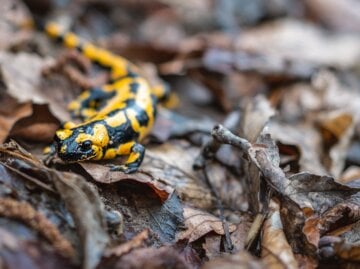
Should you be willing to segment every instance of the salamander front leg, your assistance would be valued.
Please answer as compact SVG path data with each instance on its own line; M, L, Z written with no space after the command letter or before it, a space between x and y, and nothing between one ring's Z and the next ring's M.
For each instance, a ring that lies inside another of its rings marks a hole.
M52 143L52 144L44 148L43 153L44 154L46 155L44 159L43 158L43 163L48 166L49 166L52 161L54 158L56 154L56 150L55 143Z
M120 146L119 150L119 154L122 155L129 154L129 156L125 164L123 165L108 165L111 167L111 171L121 171L125 173L133 173L137 171L139 167L143 160L145 152L145 148L140 144L136 143L132 143L131 147L130 148L125 144L124 146ZM126 148L131 149L127 152L126 153Z

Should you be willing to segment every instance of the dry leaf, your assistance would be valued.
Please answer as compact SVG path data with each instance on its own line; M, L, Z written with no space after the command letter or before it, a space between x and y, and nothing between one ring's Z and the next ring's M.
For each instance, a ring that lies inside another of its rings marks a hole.
M264 224L262 239L261 244L261 253L262 261L267 268L285 268L294 269L298 268L298 264L294 256L294 254L289 244L288 243L284 233L279 211L280 207L278 202L274 200L271 200L269 206L270 211L267 219Z
M177 237L177 241L185 239L190 243L197 240L205 235L210 232L214 232L220 235L224 235L223 225L220 219L206 212L195 209L188 207L184 207L184 214L186 230L178 233ZM235 225L229 224L229 231L232 232L236 229Z
M210 261L205 263L201 268L204 269L215 269L219 268L230 269L258 269L265 268L263 264L258 260L243 250L242 252L236 253L232 255L227 255L223 257L214 259Z
M164 247L158 248L144 248L136 249L129 253L116 260L111 260L107 262L106 261L100 264L100 268L128 269L144 268L151 269L164 269L168 268L181 269L189 269L189 267L184 260L175 250L170 247Z
M340 32L343 31L351 31L359 33L360 31L360 15L358 11L360 8L359 2L355 0L346 0L342 1L330 0L305 0L306 7L311 15L322 22L326 25Z
M22 103L18 103L14 98L10 96L3 92L1 99L0 99L4 105L1 106L0 111L0 127L1 125L0 134L0 142L2 143L5 141L14 125L18 120L31 115L32 111L32 106L30 102Z
M266 24L244 32L238 40L236 45L237 49L255 53L275 56L294 61L306 61L311 63L315 63L320 66L333 66L341 68L349 68L357 64L360 54L360 39L357 35L343 34L329 34L312 24L290 19L283 19Z

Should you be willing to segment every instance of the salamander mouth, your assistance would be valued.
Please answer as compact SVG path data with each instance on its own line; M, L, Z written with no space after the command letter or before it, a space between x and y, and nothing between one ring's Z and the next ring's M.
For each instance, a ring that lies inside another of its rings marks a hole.
M95 153L89 156L84 155L80 158L81 159L77 161L83 161L90 160L94 158L95 158L96 154Z

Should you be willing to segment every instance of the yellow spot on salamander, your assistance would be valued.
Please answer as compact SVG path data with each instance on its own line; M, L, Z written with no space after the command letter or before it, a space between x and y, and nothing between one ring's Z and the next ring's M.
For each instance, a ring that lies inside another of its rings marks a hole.
M62 30L59 25L58 25L54 23L50 23L45 26L45 31L50 37L55 38L61 35L62 31Z
M124 144L123 144L119 146L118 151L118 155L126 155L130 154L131 150L131 149L135 143L136 142L129 142Z
M95 145L102 148L107 146L109 142L109 137L108 132L105 126L104 125L99 123L100 124L95 124L93 128L93 135L85 133L81 133L76 137L75 141L79 144L80 144L88 140L89 140Z
M125 66L116 65L116 66L112 68L111 74L111 78L114 79L116 79L120 77L126 76L128 72Z
M123 111L119 111L114 115L105 119L105 121L110 127L114 128L118 127L123 124L127 121L125 114Z
M96 60L97 58L97 53L98 49L93 45L89 43L85 43L87 44L84 44L83 49L83 54L87 57L92 60Z
M76 127L76 124L73 122L69 121L65 123L64 122L63 127L65 129L71 129Z
M74 48L79 45L79 39L75 34L70 32L71 33L67 33L64 37L64 44L69 48Z
M60 140L64 140L70 137L73 133L73 131L69 129L64 129L56 131L56 135Z
M140 125L136 117L137 113L134 109L127 109L126 112L129 119L130 119L131 125L135 132L140 132Z
M163 95L164 97L164 95L166 91L163 85L157 85L153 87L152 87L151 91L153 95L155 95L157 98L161 98Z
M88 119L96 115L97 113L98 112L94 109L88 108L84 109L82 109L81 112L81 116L85 118L86 119Z
M134 162L138 160L140 156L140 153L136 152L132 152L129 156L128 161L127 159L126 164L129 164Z
M171 93L169 97L163 104L163 106L169 109L173 109L178 107L180 103L179 97L175 94Z
M99 49L97 51L97 61L101 64L105 66L112 66L113 62L113 55L109 52L107 50Z
M72 111L79 110L81 107L80 103L77 101L73 101L69 103L67 109L68 107L68 110Z
M107 149L103 158L106 159L113 159L117 156L117 152L116 149L112 148L108 149Z
M48 146L43 149L43 154L50 154L51 152L52 151L50 146Z
M65 145L63 145L60 150L61 153L65 153L67 148L67 146Z
M94 156L93 160L101 160L103 158L103 154L102 147L97 146L93 145L92 148L95 158Z

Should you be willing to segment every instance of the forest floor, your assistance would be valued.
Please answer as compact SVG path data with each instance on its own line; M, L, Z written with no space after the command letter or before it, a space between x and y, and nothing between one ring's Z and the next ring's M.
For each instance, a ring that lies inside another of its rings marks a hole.
M53 268L151 268L204 268L357 268L360 259L360 2L353 0L230 1L224 0L169 1L121 0L102 1L0 0L0 267L14 269ZM128 59L136 65L151 83L166 82L179 100L175 108L159 107L155 124L151 132L142 142L146 149L145 158L138 171L131 174L110 170L108 163L123 163L124 159L93 162L64 163L58 158L47 164L42 150L51 143L60 123L72 119L67 107L84 89L102 86L108 80L108 71L91 62L84 56L50 40L43 32L24 26L33 18L57 22L86 40Z

